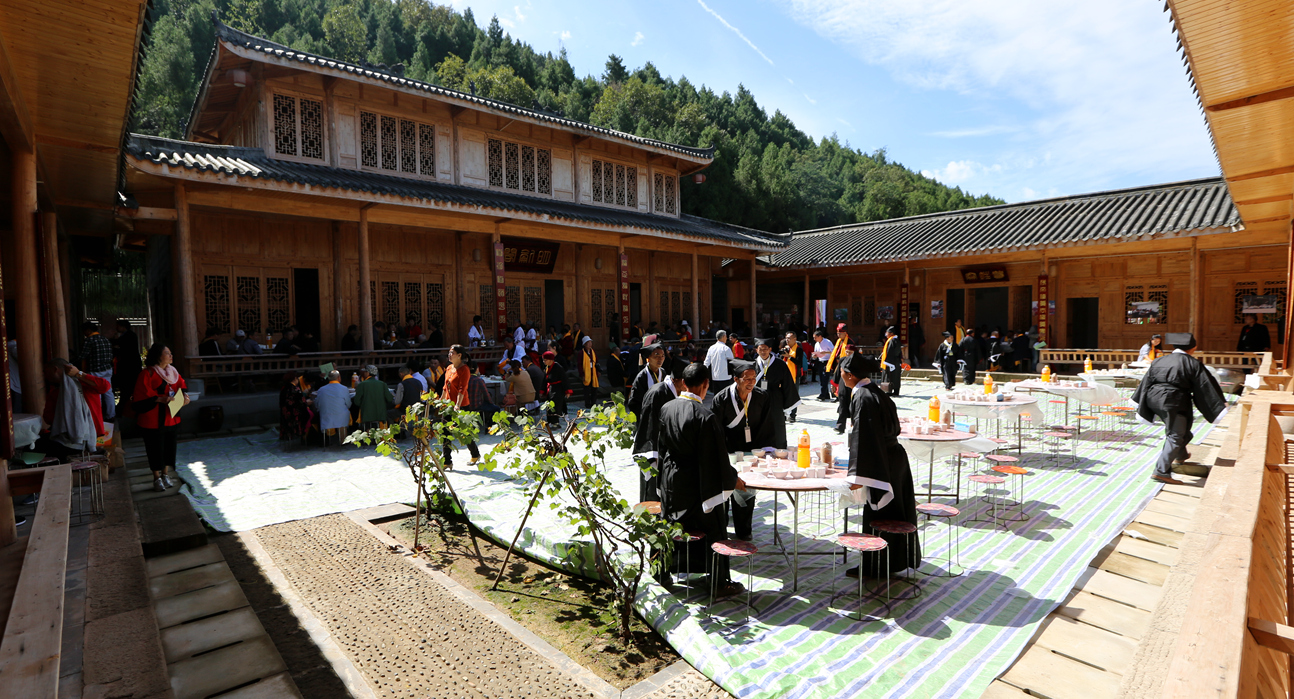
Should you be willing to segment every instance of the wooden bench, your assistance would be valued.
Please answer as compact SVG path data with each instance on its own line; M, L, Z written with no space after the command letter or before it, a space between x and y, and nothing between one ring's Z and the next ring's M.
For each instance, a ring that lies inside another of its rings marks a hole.
M0 685L7 697L56 697L58 690L64 608L64 591L68 551L71 484L71 472L68 463L39 469L28 469L16 472L27 488L38 478L37 490L41 495L33 520L22 565L0 647Z

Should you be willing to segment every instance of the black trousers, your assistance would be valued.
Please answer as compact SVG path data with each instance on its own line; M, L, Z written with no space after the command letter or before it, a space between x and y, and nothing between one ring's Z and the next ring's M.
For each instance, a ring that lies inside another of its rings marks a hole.
M728 556L715 556L711 548L711 544L728 539L728 526L727 503L721 504L708 514L703 512L699 503L689 510L679 521L685 531L702 531L706 538L687 543L675 542L675 570L682 572L710 572L712 562L715 567L714 573L720 585L731 581Z
M894 369L885 371L887 381L889 385L888 395L896 396L900 396L900 384L902 376L902 367L897 365Z
M178 429L178 425L140 429L145 447L150 470L159 474L168 466L175 468Z
M585 385L584 390L584 394L586 406L586 409L591 409L595 403L598 389L590 385Z
M842 432L846 427L846 422L850 415L852 391L849 387L842 383L839 384L836 429Z
M955 387L957 366L954 360L944 360L941 366L941 372L944 384L946 390L951 390Z
M443 462L447 465L452 465L452 443L446 440L443 444L442 454ZM476 442L470 442L466 445L472 458L480 458L479 448Z
M965 385L974 385L976 381L976 372L973 362L967 361L962 371L963 381Z
M548 412L548 423L554 425L558 424L560 418L566 415L567 411L565 389L553 392L555 393L549 397L554 405L553 409Z

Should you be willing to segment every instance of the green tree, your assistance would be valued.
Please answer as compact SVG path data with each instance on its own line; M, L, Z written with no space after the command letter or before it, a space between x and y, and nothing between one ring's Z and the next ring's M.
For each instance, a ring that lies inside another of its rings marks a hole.
M602 77L602 81L606 84L613 85L623 82L628 78L628 71L620 57L614 54L611 54L605 64L605 71Z
M367 41L367 32L355 5L348 2L333 6L325 15L322 24L326 45L330 49L332 57L351 62L361 60L366 53Z

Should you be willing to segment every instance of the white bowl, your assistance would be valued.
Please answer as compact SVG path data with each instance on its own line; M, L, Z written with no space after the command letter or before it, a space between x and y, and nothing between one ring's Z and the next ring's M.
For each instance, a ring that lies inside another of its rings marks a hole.
M773 468L767 473L771 478L778 479L786 479L788 470L784 468Z

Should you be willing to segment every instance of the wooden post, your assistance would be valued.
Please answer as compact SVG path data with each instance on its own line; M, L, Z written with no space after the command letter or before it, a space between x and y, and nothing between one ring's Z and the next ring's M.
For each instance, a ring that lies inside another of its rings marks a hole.
M16 541L16 529L14 509L8 481L7 462L0 466L0 549Z
M445 295L446 303L445 314L441 322L441 328L446 344L455 344L452 338L458 337L457 333L461 327L465 309L463 291L465 283L464 268L467 262L463 254L463 248L462 243L463 233L455 231L454 235L453 256L455 261L452 270L452 279ZM450 328L454 329L451 334Z
M691 318L692 328L691 333L693 338L697 338L700 332L701 325L699 311L700 307L699 288L699 262L697 253L693 252L691 256L691 277L692 299Z
M495 308L491 310L495 316L495 333L496 339L502 339L508 322L507 316L505 266L504 247L496 224L492 239L491 265L495 291ZM579 305L577 300L577 319Z
M806 271L804 279L804 286L803 293L804 301L803 310L804 324L811 332L812 328L812 311L810 307L812 301L810 297L810 274Z
M1197 346L1201 344L1202 339L1198 334L1203 327L1198 317L1202 307L1200 300L1200 283L1201 279L1200 270L1200 252L1198 246L1198 238L1192 236L1191 244L1189 310L1190 308L1188 331L1196 336Z
M45 263L46 291L49 304L53 346L51 351L53 355L67 358L71 350L69 343L69 329L61 275L57 223L57 215L52 212L45 212L42 217L42 229Z
M372 205L364 205L359 212L358 237L359 259L359 295L360 307L359 311L361 336L364 350L369 353L374 350L371 278L370 271L368 208Z
M334 315L334 339L339 349L342 338L346 335L348 326L345 315L343 272L344 267L343 263L342 224L337 221L332 221L331 226L333 249L333 268L332 275L333 279Z
M621 330L620 334L623 339L623 344L628 345L630 341L629 333L630 325L630 288L628 262L628 257L622 241L618 246L618 274L617 293L621 322ZM693 258L694 276L696 262L694 253Z
M24 398L23 412L42 414L44 407L44 380L42 372L42 338L37 267L37 246L35 228L35 216L37 212L36 159L34 152L15 150L13 154L12 185L12 226L15 254L12 269L27 271L15 275L17 357Z
M655 296L653 285L655 278L655 251L648 251L648 273L646 282L642 288L646 296L645 309L646 311L641 322L643 332L646 333L646 328L650 326L653 320L659 321L659 315L660 311Z
M750 306L750 321L749 334L752 338L758 334L758 312L756 290L756 276L757 258L753 253L750 262L750 274L749 278L750 290L749 294Z
M184 357L196 356L199 337L196 322L196 302L195 295L196 285L194 276L190 214L187 201L187 193L183 182L175 185L175 199L176 217L174 251L179 301L177 308L180 314L180 321L179 356Z

